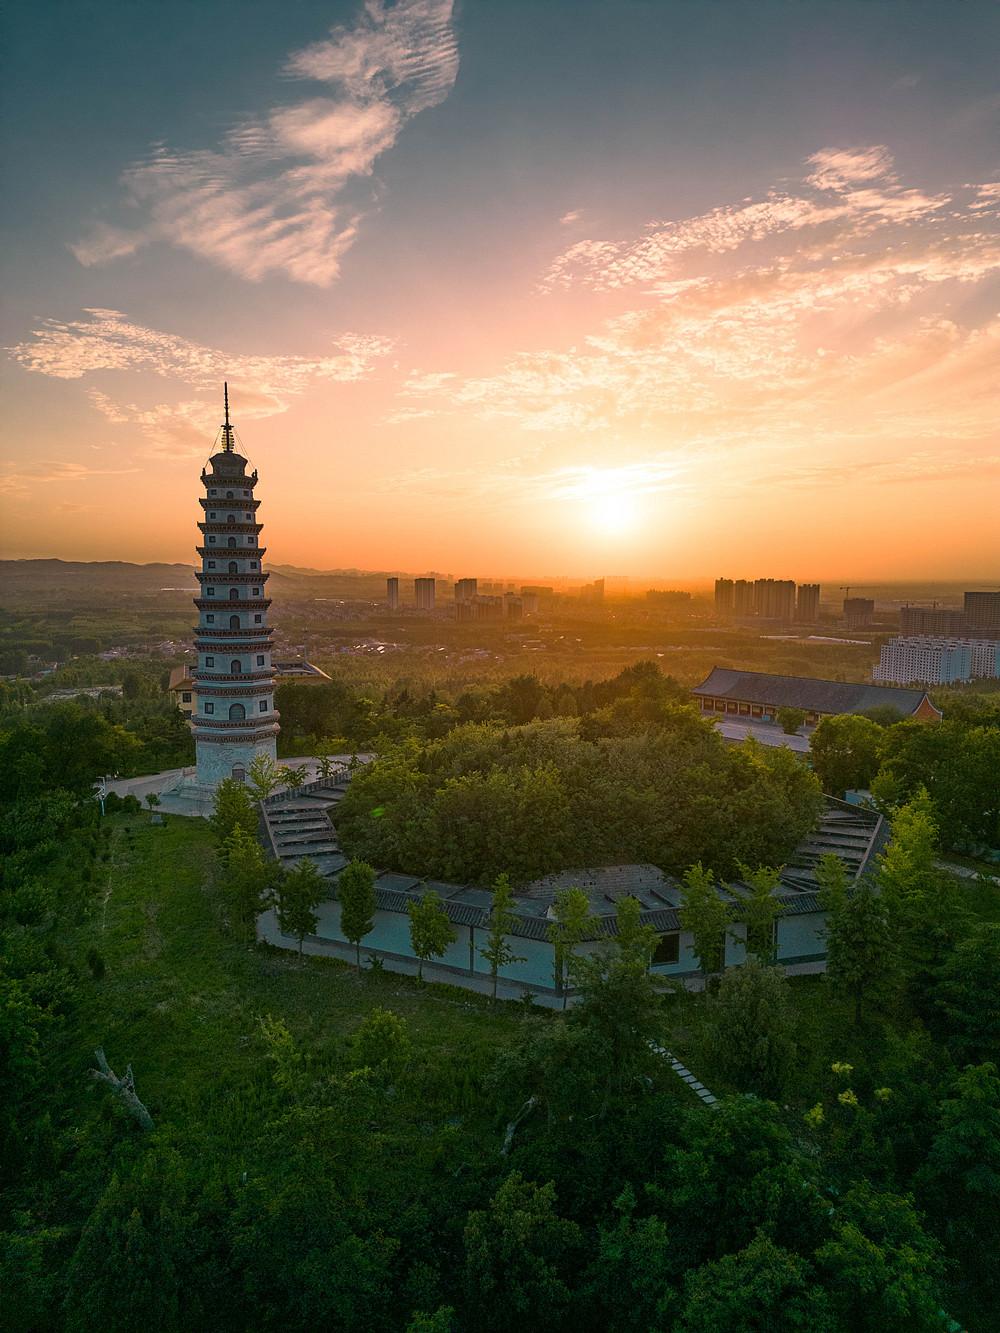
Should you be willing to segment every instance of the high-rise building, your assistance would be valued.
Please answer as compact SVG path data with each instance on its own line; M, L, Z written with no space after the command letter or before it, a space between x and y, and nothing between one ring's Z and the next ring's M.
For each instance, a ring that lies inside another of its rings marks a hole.
M971 636L996 638L1000 639L1000 591L967 591L964 595L964 608L967 620L968 632Z
M389 577L386 581L387 597L388 609L393 612L399 610L399 581L398 577Z
M795 585L793 580L777 580L768 578L756 580L754 586L754 609L756 614L762 618L792 621L795 610Z
M476 578L464 578L459 580L455 583L454 590L456 604L472 601L476 596L478 591Z
M733 613L738 616L751 616L754 611L754 585L752 581L742 579L734 581L733 590Z
M196 748L197 783L214 786L227 777L245 780L250 763L260 754L275 761L278 714L274 711L271 630L266 620L270 599L264 595L268 575L262 571L261 523L257 522L258 499L253 495L258 478L256 469L247 476L247 458L237 451L225 385L225 419L221 429L221 449L213 454L200 477L207 493L201 500L204 520L198 524L204 543L197 548L202 568L195 573L201 588L195 602L199 615L195 641L197 664L191 675L196 683L197 707L191 717Z
M417 609L431 611L435 606L435 579L430 577L415 578L415 600Z
M965 612L954 609L903 606L900 610L900 630L903 637L923 636L942 637L960 637L968 633L968 618Z
M734 610L734 587L733 580L726 578L717 578L715 582L715 610L717 615L724 616L732 614Z
M846 597L843 601L843 612L846 628L861 628L869 626L874 615L875 605L874 599L855 597Z
M510 619L522 619L524 612L523 599L512 591L508 591L504 596L504 612L506 617Z
M983 642L974 646L973 642L929 637L898 638L886 642L880 650L880 661L872 676L878 681L903 685L914 683L941 685L971 680L975 675L995 675L1000 667L1000 644Z
M501 594L494 595L478 595L473 604L475 611L475 618L479 620L500 619L504 616L504 598Z
M796 620L801 623L810 624L816 623L819 618L820 584L802 584L797 587Z
M538 593L522 590L521 598L524 615L533 615L538 613L539 607L539 598Z

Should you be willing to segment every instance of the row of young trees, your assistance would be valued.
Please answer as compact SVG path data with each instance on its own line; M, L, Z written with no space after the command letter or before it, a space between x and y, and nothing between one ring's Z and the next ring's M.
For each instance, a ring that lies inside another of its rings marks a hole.
M218 786L212 823L219 849L220 880L235 928L248 943L255 939L257 917L267 907L273 905L280 930L298 940L301 956L305 937L316 932L319 904L329 893L329 886L310 857L303 857L289 870L265 858L257 836L257 814L248 786L229 778ZM337 875L335 892L340 906L340 928L346 940L355 946L356 966L361 971L360 945L373 929L376 906L375 871L367 862L353 860ZM411 946L418 961L418 978L422 980L424 964L444 955L457 936L438 893L430 890L408 904ZM508 877L501 875L495 883L487 941L480 952L489 964L495 1001L500 968L518 960L506 940L513 923L513 894Z

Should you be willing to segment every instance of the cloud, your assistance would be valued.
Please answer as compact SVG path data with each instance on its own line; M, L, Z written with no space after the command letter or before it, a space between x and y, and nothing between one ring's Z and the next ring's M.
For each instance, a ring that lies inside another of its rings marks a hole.
M829 148L821 150L807 159L808 164L814 167L813 173L806 178L807 183L821 190L842 190L859 182L869 182L875 180L896 181L891 154L885 146L878 145L864 148Z
M812 234L821 240L847 240L895 223L914 221L943 209L950 202L947 194L934 195L900 185L888 150L883 145L864 148L824 149L806 160L812 171L806 175L799 191L772 189L761 199L721 205L703 214L680 220L649 223L640 239L622 241L583 239L553 259L539 286L543 292L577 285L607 291L640 284L673 280L685 258L733 253L748 245L776 240L787 234Z
M620 240L584 239L565 249L550 268L543 288L551 302L573 288L573 319L583 326L572 344L512 352L486 374L412 373L406 385L407 410L470 415L536 441L553 466L583 466L585 458L645 467L658 458L674 486L670 465L696 471L712 459L711 488L799 485L800 459L834 458L837 466L807 468L819 485L869 478L887 483L973 475L977 460L991 476L1000 394L1000 323L986 283L1000 279L1000 233L983 208L1000 197L995 181L935 194L901 181L886 148L825 149L809 157L800 184L672 222L652 221L637 234Z
M42 320L28 339L6 350L24 369L59 379L78 380L102 372L146 373L179 385L181 398L144 407L114 397L93 385L86 393L94 409L112 424L135 423L149 439L162 447L200 454L217 432L219 421L219 390L224 379L230 382L231 396L241 419L263 419L286 411L293 400L318 383L353 382L372 376L379 362L393 350L393 340L378 335L346 333L333 341L331 354L319 357L238 355L135 323L119 311L97 308L84 311L86 317L75 321Z
M338 278L342 258L356 238L372 193L358 190L410 119L447 98L458 74L459 54L452 20L453 0L368 0L353 27L333 27L329 37L289 56L283 73L290 79L326 84L329 91L273 107L264 115L235 124L216 148L178 150L159 144L145 160L131 165L122 176L127 202L143 210L144 223L132 232L101 221L70 247L82 265L102 264L131 253L152 240L164 240L253 281L278 272L296 281L326 287Z
M135 467L110 469L92 468L79 462L43 461L24 466L12 463L4 464L0 477L0 493L19 498L29 494L34 486L40 484L84 482L96 478L131 474L140 470ZM84 507L67 503L60 507L68 510Z
M580 220L582 216L582 210L571 210L562 215L559 220L560 224L564 226L570 225Z

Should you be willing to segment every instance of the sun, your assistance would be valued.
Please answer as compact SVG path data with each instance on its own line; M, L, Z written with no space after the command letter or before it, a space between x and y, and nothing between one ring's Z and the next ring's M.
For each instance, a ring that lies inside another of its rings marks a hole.
M609 537L617 537L627 535L635 529L638 521L638 508L634 497L625 493L612 491L607 493L592 495L588 501L590 521L595 530Z

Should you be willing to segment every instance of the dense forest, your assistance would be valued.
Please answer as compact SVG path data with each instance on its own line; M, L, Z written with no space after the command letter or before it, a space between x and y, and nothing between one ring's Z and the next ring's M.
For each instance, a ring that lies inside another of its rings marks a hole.
M345 849L375 864L462 883L492 883L501 872L522 883L565 866L647 861L676 873L698 861L722 875L736 874L739 864L780 864L814 823L822 803L819 782L788 749L729 745L689 707L669 706L644 733L585 739L576 720L537 722L517 727L482 724L457 725L445 738L421 745L413 741L389 746L356 775L338 811L337 824Z
M651 940L627 929L576 977L583 1001L565 1014L506 1004L381 972L249 947L234 911L224 850L207 823L121 812L100 820L89 784L130 745L128 729L88 706L60 705L7 716L0 729L1 856L0 1078L3 1084L0 1267L6 1326L19 1329L358 1328L423 1331L534 1327L625 1330L734 1328L884 1330L995 1327L1000 1170L1000 891L986 878L959 880L938 867L951 768L904 800L905 775L895 752L894 839L877 868L877 893L842 894L835 864L827 866L831 968L826 978L786 978L763 957L693 995L653 983L646 970ZM716 756L699 720L662 698L657 721L643 723L634 680L597 720L461 724L441 738L390 742L371 771L374 784L404 769L436 793L479 772L521 773L526 765L588 782L588 764L624 745L620 773L656 774L690 762L712 805L750 769L757 784L778 780L757 756ZM692 1096L657 1048L679 1053L721 1100L710 1110ZM513 820L507 829L511 867L529 840ZM146 1121L115 1083L131 1078Z

